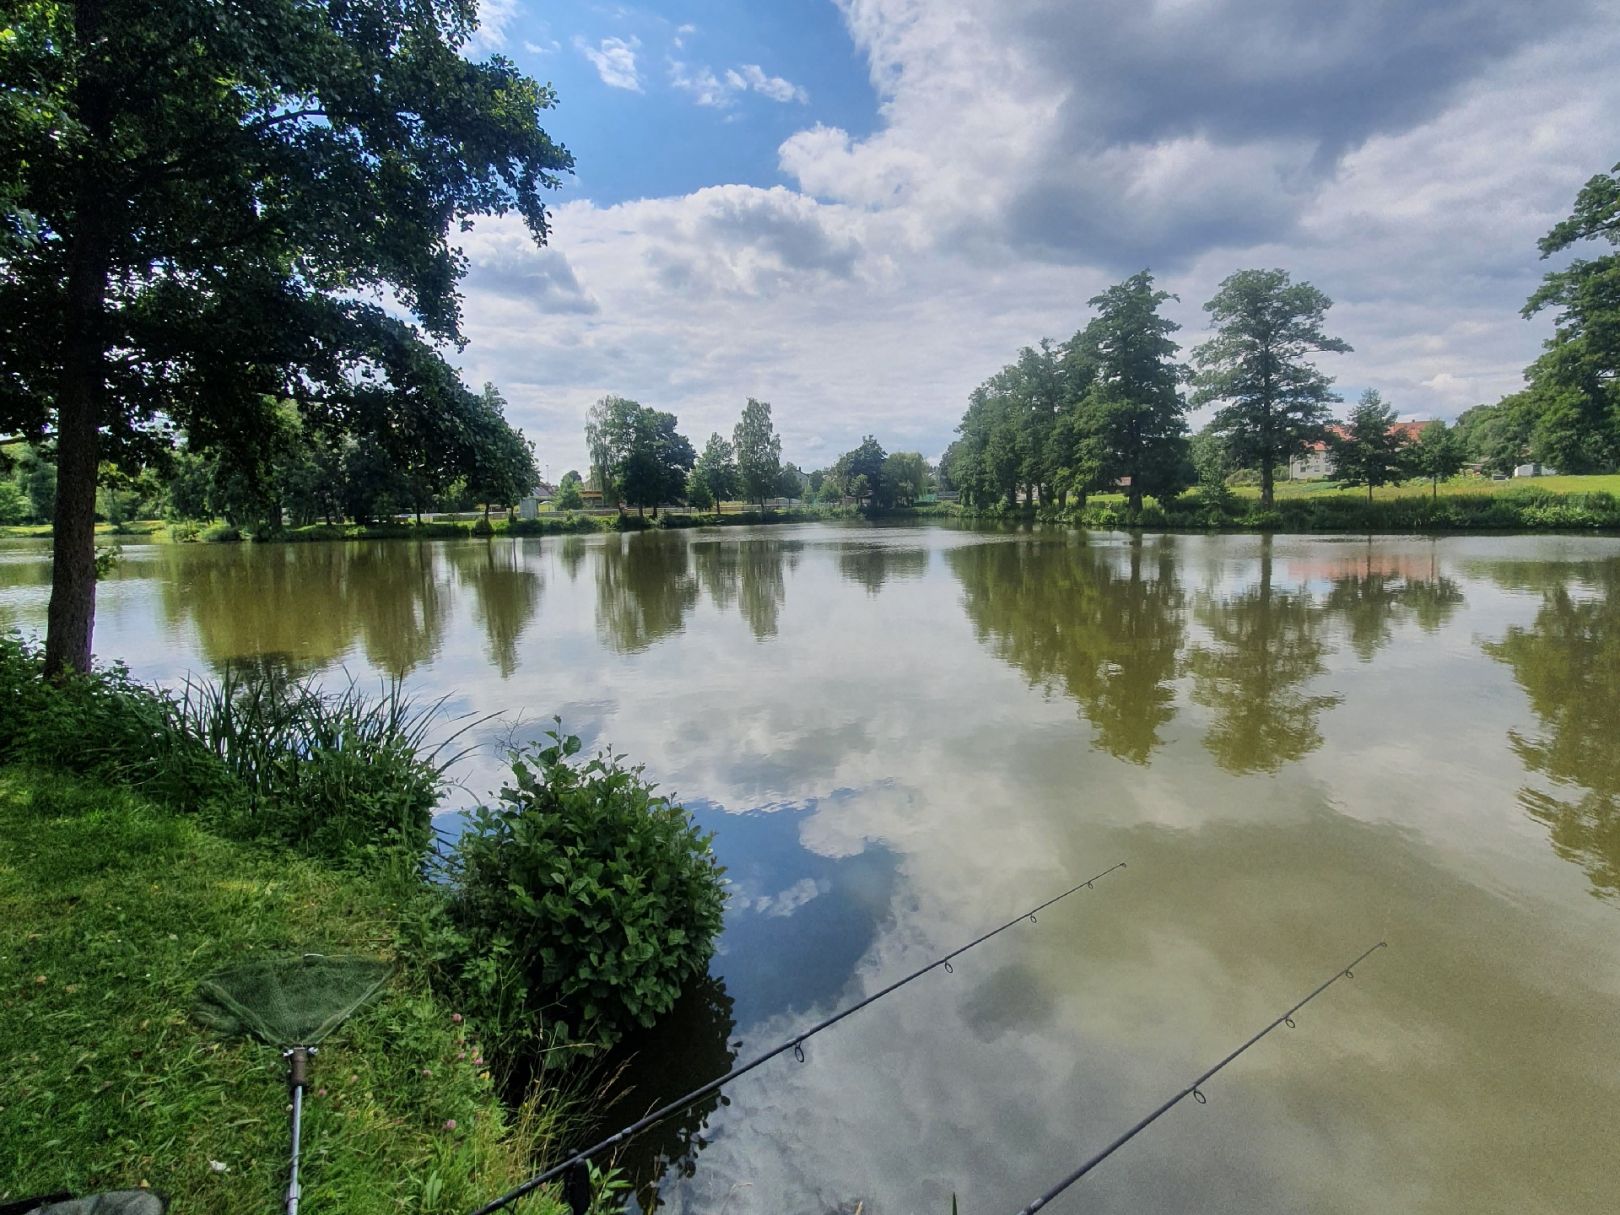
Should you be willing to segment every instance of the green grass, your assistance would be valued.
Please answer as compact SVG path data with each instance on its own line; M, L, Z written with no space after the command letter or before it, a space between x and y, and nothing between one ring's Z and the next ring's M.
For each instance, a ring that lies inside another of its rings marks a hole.
M1512 495L1529 492L1568 494L1603 492L1620 495L1620 474L1514 478L1499 481L1480 477L1457 477L1439 484L1439 495ZM1276 485L1277 499L1340 494L1356 494L1366 499L1365 487L1346 488L1333 481L1315 480L1311 481L1279 481ZM1374 492L1375 500L1431 495L1430 483L1424 480L1377 488ZM1245 486L1233 490L1238 496L1259 498L1259 486Z
M391 953L411 887L386 873L358 874L226 841L138 796L28 769L0 769L0 835L9 843L0 863L0 1058L0 1200L65 1188L77 1193L146 1184L170 1194L186 1215L276 1210L284 1190L288 1132L285 1072L278 1051L256 1043L217 1040L188 1015L198 979L238 956L276 951ZM349 1214L465 1211L520 1180L534 1154L561 1133L561 1103L508 1114L482 1066L470 1023L459 1023L418 971L408 968L319 1050L306 1117L303 1177L308 1209ZM560 1210L548 1197L524 1207L532 1215Z

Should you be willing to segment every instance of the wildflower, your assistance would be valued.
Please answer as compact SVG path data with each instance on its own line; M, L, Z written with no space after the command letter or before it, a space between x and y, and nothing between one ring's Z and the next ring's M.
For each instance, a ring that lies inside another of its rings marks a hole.
M325 1087L321 1087L316 1090L315 1095L318 1099L327 1096L327 1090Z
M458 1024L462 1023L464 1017L458 1012L451 1013L451 1019L453 1023Z
M464 1050L458 1051L456 1057L457 1061L462 1061L466 1059L467 1055L467 1051Z
M432 1069L424 1067L421 1071L422 1077L432 1077Z
M449 1131L453 1131L457 1129L457 1121L453 1117L445 1121L444 1126L444 1130Z
M217 1174L223 1174L229 1172L229 1165L224 1162L210 1159L208 1163L210 1170Z

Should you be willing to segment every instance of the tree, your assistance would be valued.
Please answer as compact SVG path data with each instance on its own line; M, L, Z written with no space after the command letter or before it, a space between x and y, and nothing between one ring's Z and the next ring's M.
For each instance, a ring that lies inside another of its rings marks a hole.
M1099 313L1084 329L1078 347L1086 351L1092 379L1079 407L1076 424L1081 433L1091 438L1100 457L1096 470L1088 468L1086 480L1100 480L1105 486L1126 483L1130 510L1140 511L1145 493L1161 499L1178 495L1188 484L1189 459L1186 439L1185 404L1179 392L1184 373L1173 358L1179 347L1170 337L1180 326L1158 313L1163 302L1177 297L1154 289L1152 275L1144 270L1088 301Z
M1191 459L1197 478L1198 496L1201 503L1223 513L1231 505L1232 495L1226 480L1234 469L1224 441L1211 429L1207 427L1190 440Z
M772 424L770 404L749 398L734 432L733 441L741 491L745 500L758 502L762 511L766 500L775 494L779 483L781 444Z
M790 503L803 495L806 482L805 474L796 466L790 463L781 467L777 489L777 496L784 498Z
M1579 258L1563 269L1549 273L1522 310L1527 318L1547 308L1555 309L1555 329L1541 357L1526 370L1529 404L1535 420L1530 443L1535 458L1570 473L1610 471L1620 464L1620 251L1593 258ZM1538 243L1543 259L1582 242L1598 240L1620 247L1620 167L1618 163L1609 173L1592 177L1578 194L1572 215L1559 223Z
M1464 452L1457 431L1441 421L1433 421L1423 428L1416 443L1411 446L1408 453L1410 470L1416 474L1431 479L1431 496L1437 500L1439 480L1453 477L1463 468Z
M480 396L463 391L462 402L467 410L461 463L465 471L467 489L484 507L484 517L488 518L490 503L496 502L509 508L532 491L539 479L531 444L504 420L506 402L493 384L486 383ZM448 479L445 471L439 471L432 481L434 489L442 488Z
M693 469L688 488L694 505L706 508L712 506L717 510L722 509L724 501L735 497L739 490L739 475L731 444L716 432L711 434Z
M459 341L461 256L448 234L476 215L519 212L537 244L549 234L543 193L573 161L537 124L555 96L498 55L474 64L461 56L477 24L468 0L340 0L219 5L208 0L40 0L8 11L5 46L6 120L0 189L0 431L54 436L59 473L45 667L53 675L89 668L95 607L94 507L99 463L138 464L184 429L194 446L252 448L276 402L292 399L317 423L339 427L353 410L373 410L435 356L423 341ZM432 394L407 394L393 405L397 422L433 408ZM360 298L367 292L390 295L410 321Z
M1406 461L1407 435L1395 428L1396 414L1393 408L1385 404L1377 390L1366 389L1352 410L1342 434L1330 432L1329 441L1334 476L1344 486L1366 485L1370 503L1375 487L1399 481L1402 477Z
M895 501L905 505L910 505L928 493L931 477L927 460L918 452L895 452L888 455L883 464L882 481Z
M582 484L583 479L578 470L571 469L563 475L559 484L559 489L563 486L571 484L578 486Z
M672 413L639 407L632 420L631 446L618 472L618 479L625 501L637 507L639 515L650 505L655 518L660 504L679 502L684 497L688 474L694 466L695 454L689 441L676 431L677 419Z
M1194 404L1222 402L1213 424L1240 465L1260 467L1262 509L1274 506L1274 468L1322 437L1330 403L1339 399L1331 390L1332 381L1307 360L1314 352L1349 352L1348 344L1323 332L1323 321L1332 300L1308 283L1293 283L1285 270L1242 270L1225 279L1214 297L1204 305L1216 335L1193 351L1199 369Z
M571 481L566 474L559 487L554 500L555 509L566 511L577 511L583 509L584 501L581 489L581 480L576 472Z
M707 483L695 469L688 475L686 491L686 501L700 512L707 512L715 507L715 499Z
M591 474L603 496L604 505L622 507L623 493L621 481L622 470L629 456L635 437L635 419L643 407L637 402L614 395L607 395L600 400L588 411L586 427L586 440L591 466Z
M858 447L842 455L834 465L833 474L847 496L854 497L858 501L869 500L872 506L886 505L890 499L890 490L884 481L885 451L872 435L866 435Z
M1459 417L1455 429L1466 457L1479 463L1485 472L1506 475L1529 456L1531 433L1535 423L1525 393L1520 393L1505 398L1494 405L1480 405L1466 411Z

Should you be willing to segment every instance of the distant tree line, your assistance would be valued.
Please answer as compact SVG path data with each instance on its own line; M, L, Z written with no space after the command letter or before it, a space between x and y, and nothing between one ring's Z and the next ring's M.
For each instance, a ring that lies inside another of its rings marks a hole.
M942 476L974 506L1082 506L1092 493L1122 490L1135 510L1146 496L1169 500L1196 483L1202 494L1219 496L1234 479L1259 484L1262 507L1273 505L1275 479L1291 460L1324 443L1334 477L1342 484L1372 488L1421 476L1434 486L1469 465L1500 475L1529 460L1571 473L1613 472L1620 464L1620 254L1578 260L1547 275L1523 314L1555 309L1556 327L1541 357L1526 370L1526 388L1493 405L1481 405L1462 414L1454 427L1435 421L1415 438L1395 427L1396 413L1374 389L1365 393L1341 426L1334 423L1332 379L1315 366L1315 356L1351 350L1324 328L1331 299L1280 269L1241 270L1226 279L1205 306L1213 334L1178 363L1177 326L1159 311L1168 296L1144 270L1090 299L1094 317L1065 343L1042 340L974 390L942 464ZM1620 171L1620 165L1586 183L1571 215L1539 242L1544 258L1591 239L1620 245ZM1201 435L1188 435L1187 409L1210 403L1218 409Z
M676 428L679 420L673 415L612 394L591 407L585 428L592 487L600 492L605 505L644 513L673 505L688 505L700 511L720 510L727 501L742 501L764 510L771 501L854 505L877 509L916 503L935 489L935 471L918 452L888 452L870 435L827 467L808 472L781 459L782 442L774 426L770 404L749 397L730 438L712 432L700 453ZM561 489L555 506L576 510L579 496L577 487L564 502Z
M443 365L431 398L413 405L410 427L385 416L368 426L364 417L353 417L345 427L317 426L291 401L266 401L253 444L204 445L182 431L173 447L156 447L134 468L106 461L98 474L97 516L116 525L141 516L203 521L220 518L233 526L263 528L351 520L364 525L403 514L514 506L538 481L532 444L505 420L506 401L492 383L473 394ZM0 452L11 474L0 480L0 523L49 522L54 513L57 477L51 445L19 443Z

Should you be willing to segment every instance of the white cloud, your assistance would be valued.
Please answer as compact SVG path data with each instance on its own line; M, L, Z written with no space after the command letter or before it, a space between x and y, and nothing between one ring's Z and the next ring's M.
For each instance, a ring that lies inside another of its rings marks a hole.
M515 20L519 12L518 0L481 0L478 9L478 26L468 43L467 49L469 54L475 56L503 49L507 43L508 28Z
M531 54L538 55L548 55L557 52L560 48L560 43L553 38L542 43L532 40L526 40L523 44L524 50Z
M1237 106L1204 127L1167 111L1150 127L1109 112L1123 138L1085 142L1072 115L1085 82L1064 78L1012 9L1031 20L1056 9L1034 0L991 7L958 0L844 0L847 22L880 96L880 123L866 136L816 124L782 142L778 162L792 189L727 186L606 207L578 200L557 208L554 240L576 284L539 268L540 294L480 261L467 281L468 366L507 387L517 417L561 463L580 459L583 410L604 391L620 391L677 412L690 435L728 429L746 395L772 400L788 458L818 464L873 432L886 444L939 453L975 384L1040 336L1065 338L1084 322L1086 298L1146 264L1181 301L1170 305L1188 347L1204 337L1202 305L1225 275L1245 265L1282 265L1338 300L1329 321L1356 349L1323 361L1347 396L1377 386L1403 416L1446 416L1515 388L1550 324L1520 320L1517 310L1543 271L1534 242L1569 205L1583 180L1613 162L1608 140L1620 102L1620 23L1599 19L1471 65L1472 75L1400 108L1362 113L1354 130L1317 131L1294 114L1270 128ZM758 89L747 64L723 72L673 63L671 82L710 107ZM519 225L480 223L475 240L516 232L499 260L525 258ZM1343 55L1322 61L1335 81Z
M577 35L573 42L577 50L595 67L602 82L611 87L638 92L644 91L637 65L637 51L640 45L639 40L633 37L627 40L616 37L605 37L595 47Z
M746 64L727 69L719 76L709 66L693 67L682 61L670 60L670 79L673 87L691 94L696 104L717 108L725 108L733 104L736 95L752 91L779 103L795 102L806 105L810 99L807 90L779 76L770 76L758 64Z
M727 84L716 77L711 68L705 67L692 68L683 62L671 60L670 65L670 81L675 88L691 94L695 103L701 106L723 108L732 103Z

